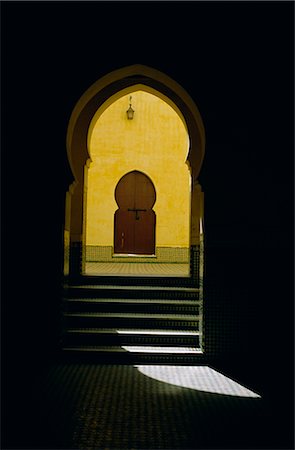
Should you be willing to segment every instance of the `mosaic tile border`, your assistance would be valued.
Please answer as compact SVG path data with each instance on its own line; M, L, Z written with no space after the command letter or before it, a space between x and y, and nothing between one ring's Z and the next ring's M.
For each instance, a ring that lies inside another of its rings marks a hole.
M112 263L120 262L118 263L126 262L130 263L132 262L137 263L141 262L148 263L153 263L157 262L162 263L189 263L190 257L190 248L170 247L156 247L156 255L146 256L125 256L113 255L113 246L86 246L84 250L86 258L86 262L114 262Z

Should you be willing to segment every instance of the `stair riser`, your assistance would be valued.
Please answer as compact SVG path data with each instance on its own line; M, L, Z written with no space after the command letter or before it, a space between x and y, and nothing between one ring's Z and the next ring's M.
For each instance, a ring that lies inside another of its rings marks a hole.
M64 321L64 325L66 329L73 328L128 328L135 329L133 328L144 329L177 329L198 331L198 320L189 321L185 320L168 320L157 318L151 318L147 319L143 318L100 317L74 317L65 316Z
M101 276L100 279L83 279L80 286L70 287L64 291L63 312L63 333L62 344L64 348L63 355L78 361L92 361L97 363L126 364L196 364L201 354L187 351L199 348L199 336L193 335L182 336L178 334L170 336L160 331L198 331L200 307L199 300L199 293L188 279L156 279L121 277L121 279L111 277L102 281ZM133 330L131 334L113 333L113 331L121 329ZM149 334L148 330L157 330L157 334ZM88 328L92 332L85 332Z
M167 291L159 289L151 290L146 290L143 288L142 290L134 289L107 289L101 288L97 289L93 288L69 288L67 294L67 298L77 298L75 299L83 298L85 299L90 298L92 299L99 298L138 299L156 299L179 300L199 300L199 293L194 291L184 291L172 290Z
M199 336L187 336L183 337L177 336L170 337L158 335L157 336L141 335L124 335L102 334L96 334L92 333L88 334L80 333L67 333L64 338L64 345L69 347L74 346L107 346L112 345L116 346L127 345L162 346L179 347L183 346L188 347L199 347Z
M157 277L125 276L93 276L89 275L87 276L83 276L75 281L76 286L82 284L86 285L90 284L95 285L125 285L132 286L130 285L139 286L154 286L189 287L196 287L196 282L192 278L186 277Z
M186 365L203 364L204 358L202 354L191 355L181 354L176 355L168 354L134 354L130 352L118 353L107 352L103 354L98 354L94 352L72 351L65 350L62 355L72 362L85 362L101 364L167 364L171 365L176 364Z
M69 312L118 312L127 313L129 312L138 313L181 314L192 314L199 315L199 305L178 305L172 304L150 303L133 303L121 302L119 301L115 303L83 301L69 301L64 303L64 309Z

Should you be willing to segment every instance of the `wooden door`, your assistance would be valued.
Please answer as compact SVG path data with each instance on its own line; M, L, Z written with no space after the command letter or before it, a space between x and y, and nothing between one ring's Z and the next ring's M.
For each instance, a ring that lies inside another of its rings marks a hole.
M137 171L132 171L122 177L117 186L115 192L115 198L119 208L115 213L114 222L114 252L126 254L155 254L155 231L156 217L155 213L152 209L156 199L156 194L154 186L150 178L141 172Z

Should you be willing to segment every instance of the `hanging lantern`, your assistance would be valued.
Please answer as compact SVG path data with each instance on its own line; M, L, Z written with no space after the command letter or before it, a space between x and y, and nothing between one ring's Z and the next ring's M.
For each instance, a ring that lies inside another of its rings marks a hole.
M127 111L126 110L127 118L128 120L132 120L134 116L134 112L135 112L132 107L131 104L132 96L130 96L129 101L129 107Z

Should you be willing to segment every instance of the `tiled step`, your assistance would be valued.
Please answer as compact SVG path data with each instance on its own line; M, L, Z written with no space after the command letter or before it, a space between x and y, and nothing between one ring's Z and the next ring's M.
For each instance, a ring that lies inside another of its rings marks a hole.
M170 330L148 329L143 330L133 329L69 329L65 332L64 339L64 343L67 347L80 345L85 346L105 346L109 345L114 346L130 345L174 347L199 347L199 332L184 330Z
M119 285L152 286L167 286L176 287L195 286L195 281L191 277L177 276L173 277L161 276L134 276L136 275L128 276L122 276L118 275L114 276L108 276L84 275L79 278L76 284L90 284L94 285L105 284L113 285L115 284Z
M65 329L74 328L135 328L142 329L146 328L177 329L198 330L199 317L196 315L172 314L151 314L129 313L84 313L79 312L75 313L64 313Z
M195 287L179 285L174 286L160 285L155 283L147 284L147 278L141 283L130 282L130 277L122 283L117 282L112 284L97 282L97 278L90 283L85 276L81 283L67 287L64 291L63 312L63 353L79 360L83 358L114 363L124 362L175 363L194 362L196 357L200 355L199 319L201 300L199 296L201 291Z
M78 285L76 286L71 286L67 288L64 293L66 298L75 298L79 299L84 298L90 299L91 298L105 298L112 299L110 298L141 299L157 299L182 300L186 299L197 300L199 299L199 289L195 288L164 287L150 286L125 286L103 285Z
M65 347L64 349L68 351L78 351L93 352L102 353L109 352L124 353L128 352L133 353L156 353L161 354L161 353L165 354L169 353L172 354L199 354L201 353L200 349L193 347L173 347L139 346L127 346L123 347L111 346L104 347L92 346L80 346L76 347Z
M86 298L80 299L76 298L64 299L64 310L68 312L115 312L154 313L188 314L199 314L199 300L180 300L146 299L124 299L113 298L109 299L101 298Z
M131 345L122 347L114 346L96 347L98 346L79 346L64 347L63 351L68 357L81 360L109 363L164 363L162 364L169 363L195 363L198 357L202 356L202 353L200 349L196 347L171 347L149 346L135 346Z

